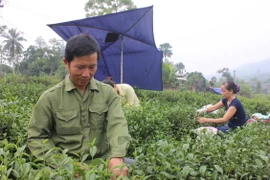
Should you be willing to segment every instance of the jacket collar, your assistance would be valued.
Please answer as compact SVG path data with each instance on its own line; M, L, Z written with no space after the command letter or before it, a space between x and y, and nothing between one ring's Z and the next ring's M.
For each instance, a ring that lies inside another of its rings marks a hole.
M65 91L70 91L74 89L76 89L76 88L73 83L69 77L68 76L65 80ZM92 90L90 91L94 90L99 91L99 89L97 85L97 81L93 78L92 78L89 83L87 87L88 92L89 91Z

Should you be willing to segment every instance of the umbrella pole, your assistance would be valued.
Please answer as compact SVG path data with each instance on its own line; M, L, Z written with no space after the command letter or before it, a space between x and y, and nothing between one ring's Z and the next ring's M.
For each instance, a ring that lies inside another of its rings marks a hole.
M121 54L120 69L120 82L122 85L123 81L123 35L121 38Z

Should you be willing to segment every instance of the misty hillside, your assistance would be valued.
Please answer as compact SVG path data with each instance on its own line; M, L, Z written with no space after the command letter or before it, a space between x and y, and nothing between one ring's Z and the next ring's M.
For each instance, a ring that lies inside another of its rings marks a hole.
M262 82L268 79L270 79L270 58L260 62L254 63L250 63L243 65L240 66L234 69L235 71L235 77L239 79L246 80L248 80L252 78L256 78ZM215 77L219 79L221 76L221 74L216 73L211 75L205 76L205 78L209 80L213 77ZM232 69L230 69L230 72L233 77L234 75L234 73Z
M235 69L235 72L236 78L247 80L251 78L257 77L256 78L261 81L265 81L265 80L270 78L270 58L263 61L255 63L251 63L243 65L240 66ZM233 76L233 73L232 74Z

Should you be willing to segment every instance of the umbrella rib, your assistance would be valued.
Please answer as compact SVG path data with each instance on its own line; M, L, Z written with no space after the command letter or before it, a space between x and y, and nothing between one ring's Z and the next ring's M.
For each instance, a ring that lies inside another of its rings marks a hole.
M102 30L107 32L111 32L111 31L106 29L89 26L84 26L76 24L78 23L73 22L73 24L75 24L77 28L78 28L81 33L83 33L83 32L80 27L82 27L92 29L97 29ZM70 25L62 25L65 26L72 26Z
M143 43L152 47L156 48L156 45L154 41L154 46L150 44L134 38L126 34L127 33L144 17L150 10L151 9L153 9L153 7L150 8L138 19L136 23L135 23L124 33L120 33L116 31L112 31L107 29L101 28L99 28L92 26L87 25L87 26L80 25L75 22L69 22L75 25L78 29L80 33L84 33L82 29L82 28L97 29L107 32L116 33L120 34L121 37L127 37L134 40L135 41L137 41ZM104 49L102 50L104 51L109 48L117 42L120 38L119 39ZM60 26L72 26L69 24L63 24ZM153 32L153 27L152 26L152 30ZM53 25L54 26L53 24L51 27L51 29ZM152 32L152 37L153 35L153 34Z
M128 35L125 34L129 31L130 31L131 28L124 33L120 33L116 31L113 32L113 31L101 28L99 28L87 26L77 25L79 24L75 23L73 24L77 27L80 32L80 33L84 33L81 28L82 27L96 29L102 30L107 32L116 33L120 34L121 36L125 36L136 41L144 43L150 45L148 46L153 46L148 43L146 43L140 40L134 38ZM71 26L69 25L61 25L64 26ZM111 44L112 46L115 42ZM134 26L133 24L132 28ZM155 47L154 45L153 47Z
M125 34L131 30L145 15L151 10L149 8L148 11L145 12L143 16L142 15L140 19L138 19L138 21L134 24L132 25L134 26L132 26L127 30ZM153 46L147 43L141 41L133 38L126 35L124 35L130 38L139 42L141 42L153 47L156 48L156 45ZM152 27L152 36L153 34L153 25ZM153 8L154 7L150 8L153 9Z
M155 48L156 48L156 44L154 42L154 46L153 46L148 43L142 42L144 41L139 40L125 34L128 32L143 18L150 10L149 8L148 11L145 12L143 16L140 16L142 17L138 19L136 23L135 23L124 33L119 33L122 37L126 37L125 36L136 41L146 44ZM104 51L110 47L114 44L116 43L116 41L109 46L102 51ZM152 30L153 32L153 28L152 26ZM117 33L119 32L114 32ZM153 36L153 33L152 34Z

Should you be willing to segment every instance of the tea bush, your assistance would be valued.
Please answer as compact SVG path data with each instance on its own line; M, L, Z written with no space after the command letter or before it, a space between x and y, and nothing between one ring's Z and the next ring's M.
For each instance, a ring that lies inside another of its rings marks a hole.
M269 123L257 123L249 124L242 128L228 134L220 134L215 136L209 135L198 136L193 130L200 126L196 121L195 110L205 105L216 103L222 96L209 93L196 93L189 91L150 91L135 89L141 103L141 107L136 108L124 107L125 114L132 139L127 156L135 159L136 163L130 167L129 177L124 179L149 179L153 180L170 179L270 179L270 173L270 139ZM11 76L0 80L0 164L0 180L13 179L74 179L74 173L82 179L110 179L110 174L107 168L108 162L97 159L87 164L85 160L86 155L72 158L67 155L67 150L53 149L45 154L45 160L37 159L30 154L26 146L27 126L34 105L43 91L60 81L49 76L43 77L32 77L28 78ZM269 99L259 96L253 98L239 97L246 109L248 118L254 113L268 114L270 109ZM220 117L225 113L221 110L218 114L207 114L208 117ZM89 147L89 154L94 154L95 148L92 143Z

